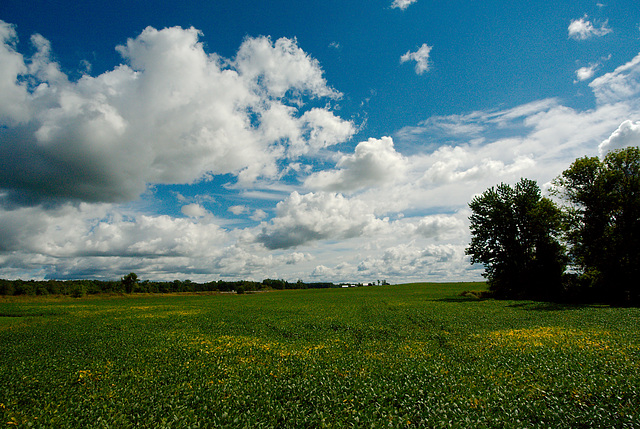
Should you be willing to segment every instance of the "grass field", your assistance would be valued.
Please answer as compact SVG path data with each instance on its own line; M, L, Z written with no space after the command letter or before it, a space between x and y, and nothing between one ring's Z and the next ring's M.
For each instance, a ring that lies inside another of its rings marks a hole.
M640 427L640 308L574 307L532 302L480 300L459 297L461 290L482 288L476 284L416 284L345 289L282 291L240 295L133 296L74 299L0 299L0 423L6 427L186 428L191 427L541 427Z

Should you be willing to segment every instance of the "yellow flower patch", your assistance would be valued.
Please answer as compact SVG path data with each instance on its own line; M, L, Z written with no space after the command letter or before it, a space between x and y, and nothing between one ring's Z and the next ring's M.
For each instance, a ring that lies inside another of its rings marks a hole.
M563 348L568 347L582 349L593 349L606 350L610 348L605 337L608 333L605 331L585 331L577 329L548 326L546 327L540 327L524 329L519 329L501 330L490 332L485 339L489 346L494 347L504 347L521 348L540 347Z

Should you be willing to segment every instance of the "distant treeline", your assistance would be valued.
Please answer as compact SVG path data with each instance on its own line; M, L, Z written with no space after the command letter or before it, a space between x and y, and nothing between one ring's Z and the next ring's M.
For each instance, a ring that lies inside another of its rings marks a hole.
M290 282L283 280L266 279L261 282L247 281L214 281L203 283L194 282L189 280L159 281L153 281L147 280L139 281L135 273L131 273L118 280L113 281L91 280L0 280L0 295L65 295L79 297L89 294L98 294L153 293L200 292L233 292L240 293L273 289L279 289L335 288L341 286L331 283L320 283Z

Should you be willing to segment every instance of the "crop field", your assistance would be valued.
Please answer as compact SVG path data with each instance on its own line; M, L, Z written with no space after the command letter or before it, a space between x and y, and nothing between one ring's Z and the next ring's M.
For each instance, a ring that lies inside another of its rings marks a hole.
M459 296L462 290L483 288L483 284L414 284L341 289L278 291L251 294L171 295L136 295L117 297L0 299L0 425L7 427L85 428L306 427L454 427L477 428L640 427L640 309L597 306L567 306L527 301L493 301Z

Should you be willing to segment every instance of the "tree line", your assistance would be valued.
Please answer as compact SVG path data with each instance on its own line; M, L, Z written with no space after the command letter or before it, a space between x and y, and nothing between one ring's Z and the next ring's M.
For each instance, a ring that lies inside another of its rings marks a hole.
M47 280L8 280L0 279L0 295L64 295L76 297L97 294L163 293L192 292L232 292L241 293L273 289L279 290L286 289L331 288L341 286L332 283L320 282L314 282L306 283L300 280L296 282L290 282L278 279L266 279L261 282L249 281L226 281L222 280L199 283L188 280L159 281L139 280L135 273L130 273L117 280Z
M502 298L603 302L634 305L640 304L640 147L629 147L608 153L602 160L597 157L581 157L552 182L551 194L558 202L543 196L538 184L534 181L524 178L513 186L502 183L473 198L469 205L472 213L470 217L471 242L466 252L471 258L471 263L483 264L490 290L495 297Z

